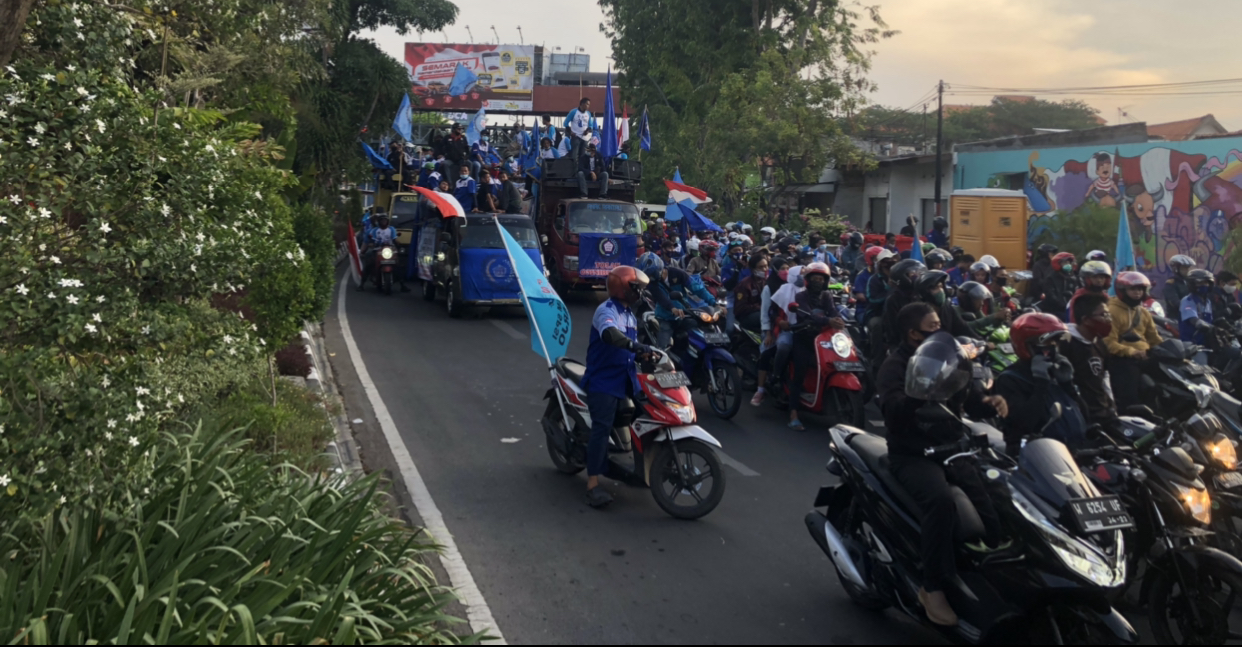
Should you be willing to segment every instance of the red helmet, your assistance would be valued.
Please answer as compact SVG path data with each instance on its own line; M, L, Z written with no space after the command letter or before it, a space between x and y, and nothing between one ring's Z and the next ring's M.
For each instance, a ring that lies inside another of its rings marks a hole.
M866 250L864 254L865 261L868 266L873 266L876 258L881 252L886 250L880 246L873 246Z
M1052 257L1052 263L1053 267L1059 267L1066 262L1076 265L1076 257L1071 252L1061 252Z
M720 249L720 243L710 240L700 242L699 249L702 254L710 256L715 254Z
M812 275L818 274L824 276L827 281L831 282L831 271L827 264L820 262L813 262L808 265L801 273L800 275L804 280Z
M607 280L607 290L610 297L631 304L634 300L631 295L645 289L649 283L649 277L642 271L630 266L620 266L613 269L609 274Z
M1021 359L1030 360L1032 356L1032 346L1044 346L1069 339L1069 332L1066 324L1057 317L1053 315L1042 313L1034 313L1021 316L1013 324L1010 331L1012 344L1015 352Z
M1117 290L1124 290L1133 287L1143 287L1150 290L1151 283L1147 276L1139 272L1127 271L1117 275L1114 283Z

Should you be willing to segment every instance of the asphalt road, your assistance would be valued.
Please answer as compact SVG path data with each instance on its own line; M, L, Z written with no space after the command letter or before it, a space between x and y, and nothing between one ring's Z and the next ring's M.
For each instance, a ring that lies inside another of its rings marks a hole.
M696 396L701 426L720 439L729 458L727 495L716 512L697 522L678 521L662 513L648 491L610 484L618 500L605 511L593 511L584 504L585 476L569 477L556 472L547 456L540 421L549 381L544 360L532 352L528 324L520 312L471 314L462 320L449 320L442 302L425 303L417 292L389 297L352 291L346 295L346 314L362 359L506 640L518 644L547 643L813 643L939 643L938 636L891 611L875 615L853 606L841 589L831 565L807 533L802 519L820 486L827 481L827 419L805 418L811 431L800 434L784 428L785 414L769 406L744 409L732 422L715 419L702 396ZM574 328L569 356L584 359L596 295L570 299ZM337 366L346 363L335 306L328 319L328 340ZM374 436L360 436L364 458L383 469L382 449ZM365 403L356 384L343 384L351 419ZM348 367L337 371L343 381L357 378Z

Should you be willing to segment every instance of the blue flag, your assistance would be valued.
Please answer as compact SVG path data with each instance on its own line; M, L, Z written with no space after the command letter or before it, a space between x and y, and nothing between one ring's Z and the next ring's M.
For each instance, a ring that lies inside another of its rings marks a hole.
M496 220L496 225L500 231L519 283L531 326L532 350L547 359L549 364L565 355L572 332L572 322L566 306L548 282L543 272L520 245Z
M1128 222L1128 218L1125 201L1120 199L1120 214L1117 241L1114 258L1114 274L1135 269L1136 263L1132 238Z
M477 75L460 62L456 69L449 88L449 95L454 96L464 95L474 88L478 80Z
M675 222L681 220L683 216L681 210L677 208L677 205L671 192L666 204L665 219L670 222ZM679 166L675 170L673 181L680 184L684 184L680 173Z
M648 113L645 106L644 110L639 128L639 133L640 145L642 150L651 151L651 132L648 117Z
M412 109L408 93L403 93L402 101L393 123L393 128L402 138L406 142L410 142L413 140L412 129Z
M607 277L612 270L623 265L633 266L636 262L638 237L634 235L614 234L581 234L579 245L579 275L584 278L602 279Z
M359 142L361 145L368 160L375 169L388 171L395 170L389 162L377 153L365 142Z
M717 225L708 218L691 207L683 203L676 204L676 210L682 215L678 218L684 217L687 222L688 228L695 232L708 231L723 233L724 229Z
M472 146L480 141L481 134L487 125L487 116L484 108L480 108L478 112L471 119L467 127L465 135L468 143Z
M602 130L599 151L601 157L608 160L616 157L618 152L618 141L611 72L610 67L607 74L607 80Z
M925 259L922 250L922 242L917 234L913 238L910 256L911 259L916 260L921 263L925 263Z

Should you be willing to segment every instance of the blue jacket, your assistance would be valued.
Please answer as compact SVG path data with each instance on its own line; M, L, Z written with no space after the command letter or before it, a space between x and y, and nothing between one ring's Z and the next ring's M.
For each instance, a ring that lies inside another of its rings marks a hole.
M581 386L589 393L602 393L618 398L622 398L641 392L638 382L634 353L607 343L602 338L603 331L610 327L619 329L631 340L637 341L637 321L631 310L623 303L611 297L599 306L594 315L589 340L585 373Z
M378 227L374 227L367 230L365 234L364 239L367 245L372 248L382 245L395 245L398 235L397 230L390 225L387 229L382 229Z
M471 151L471 159L474 161L479 161L485 165L495 164L501 161L494 148L489 145L480 143L472 144ZM483 146L487 146L487 150L483 150Z
M1190 323L1190 319L1199 319L1209 324L1213 323L1214 317L1211 302L1207 296L1199 300L1194 293L1183 298L1180 305L1180 312L1179 335L1181 339L1202 346L1206 345L1206 335Z
M670 267L666 268L667 280L653 282L651 291L656 303L655 314L660 320L671 321L675 320L672 309L686 310L705 305L716 305L716 300L705 287L700 279L694 278L681 269ZM673 299L671 293L675 291L681 291L684 297L679 300Z
M937 248L946 248L949 242L947 234L944 233L938 230L933 229L932 231L927 234L928 242L935 244Z
M886 300L892 289L887 278L882 275L876 275L870 276L865 294L868 302L867 313L867 320L878 317L882 317L884 310Z
M959 267L955 267L947 272L951 284L956 287L960 286L968 280Z
M474 179L468 177L464 177L459 179L456 186L453 191L453 195L458 201L466 213L473 211L475 204L475 196L477 192L477 185Z

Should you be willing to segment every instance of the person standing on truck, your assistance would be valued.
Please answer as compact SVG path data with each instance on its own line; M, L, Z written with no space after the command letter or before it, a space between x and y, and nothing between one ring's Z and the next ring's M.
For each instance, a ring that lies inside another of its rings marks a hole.
M469 176L469 167L464 163L459 166L459 174L454 187L453 194L466 214L475 211L475 198L477 190L477 183Z
M590 99L585 97L580 100L578 107L568 113L564 125L567 131L566 136L572 139L568 154L575 159L580 158L590 138L590 132L596 129L596 123L590 111L591 104Z
M470 157L473 176L478 180L480 171L485 167L496 165L500 163L500 158L492 148L489 143L490 138L486 130L481 136L478 142L472 145Z
M445 140L443 153L448 161L447 170L448 168L447 178L451 185L456 185L460 176L456 173L465 165L466 175L469 176L469 145L464 135L460 124L454 124L449 137Z
M512 181L511 176L506 169L502 169L498 172L501 182L499 210L504 213L509 214L518 214L522 213L523 198L517 185Z
M595 144L588 144L585 155L578 158L578 181L580 198L585 199L589 198L587 181L594 182L598 181L600 186L599 199L607 199L609 176L604 169L603 158L598 155Z

